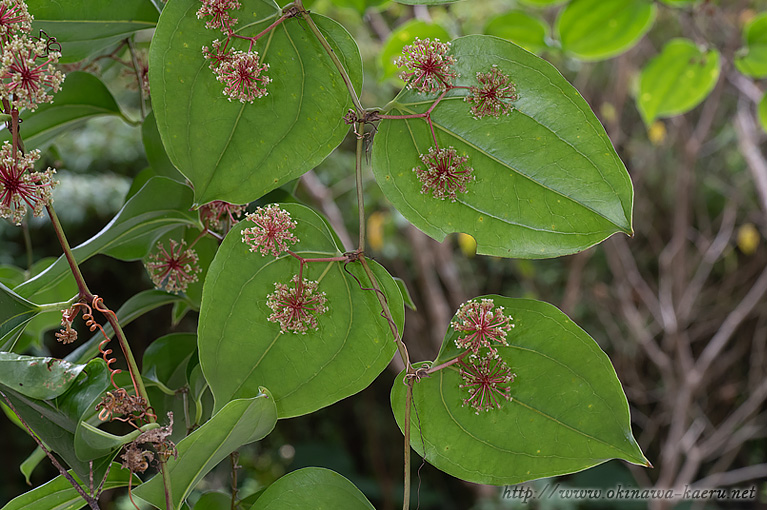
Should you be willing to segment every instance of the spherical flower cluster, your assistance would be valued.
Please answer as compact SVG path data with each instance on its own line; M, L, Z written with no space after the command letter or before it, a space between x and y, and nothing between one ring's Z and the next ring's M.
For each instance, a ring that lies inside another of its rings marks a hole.
M4 142L0 154L0 217L8 218L19 226L22 221L29 207L35 216L41 216L45 207L52 202L52 189L57 183L53 177L55 170L50 168L43 172L33 172L34 163L39 157L40 153L37 149L24 154L17 150L15 156L10 142Z
M324 292L317 292L318 282L301 279L296 275L291 280L292 286L280 283L275 283L275 292L267 296L267 306L274 312L268 317L268 321L280 324L281 333L288 331L304 334L310 329L314 330L318 329L317 316L327 311L325 304L327 300Z
M208 16L213 17L206 22L206 28L211 29L219 29L228 34L232 32L233 26L239 21L230 15L229 10L235 10L240 8L241 4L236 0L202 0L202 5L197 12L197 18L202 19Z
M445 149L439 149L429 148L429 154L419 156L427 168L417 167L413 169L422 185L421 194L432 193L433 197L443 200L447 198L454 202L457 198L457 193L467 192L466 184L474 180L473 168L464 165L468 160L468 156L459 156L456 150L452 146Z
M477 72L477 79L481 87L471 86L469 95L464 98L466 102L474 103L471 109L472 113L476 119L491 115L496 118L502 115L508 115L512 109L511 101L516 101L518 97L515 84L511 81L510 77L501 72L498 67L493 66L489 72L485 73Z
M0 94L5 99L9 100L15 108L20 109L26 108L32 111L36 109L39 103L51 102L53 98L47 92L50 88L54 93L59 90L64 79L64 75L55 69L52 64L57 63L60 56L59 52L49 50L49 41L29 38L25 35L18 35L2 43L2 55L0 59Z
M7 41L15 34L21 32L30 32L33 18L29 13L26 4L21 0L0 0L0 40Z
M510 385L516 377L502 359L491 356L487 356L480 359L472 358L461 361L458 366L464 382L458 386L469 391L469 397L463 400L463 406L469 405L475 409L475 415L481 411L488 411L495 408L500 408L503 400L509 401L512 399L510 393Z
M252 222L256 225L242 230L242 241L249 246L251 252L260 252L263 257L268 252L276 257L289 249L288 243L294 244L299 241L291 231L298 225L292 219L289 212L282 209L276 204L271 204L263 208L259 206L254 213L247 214L247 220Z
M269 69L269 65L261 62L258 52L252 51L245 52L241 51L231 51L214 70L217 80L225 85L224 93L230 100L234 99L243 103L247 102L252 103L256 99L268 95L268 91L265 86L272 80L261 73Z
M151 254L145 265L152 281L156 288L162 290L173 293L185 292L189 284L198 281L198 274L200 270L198 264L198 256L194 249L185 249L186 243L182 239L180 243L174 240L170 240L170 249L166 251L162 242L158 242L155 252Z
M228 221L228 226L235 224L238 218L242 215L245 210L246 206L233 204L223 201L214 201L204 205L200 209L200 216L203 223L209 230L218 230L224 227L224 222Z
M452 68L455 63L455 57L447 55L451 43L441 43L438 38L433 41L427 38L423 40L416 38L412 44L403 47L403 56L397 58L394 62L398 67L405 68L400 74L400 78L407 83L407 87L422 93L435 93L443 91L449 86L458 75Z
M499 344L504 346L508 345L506 338L507 334L514 326L511 322L512 318L504 315L502 306L495 307L493 299L483 299L479 302L470 301L461 305L455 316L455 320L451 322L451 326L458 332L467 333L454 341L460 349L470 349L472 357L476 357L482 347L488 348L490 356L496 356L497 352L494 345Z

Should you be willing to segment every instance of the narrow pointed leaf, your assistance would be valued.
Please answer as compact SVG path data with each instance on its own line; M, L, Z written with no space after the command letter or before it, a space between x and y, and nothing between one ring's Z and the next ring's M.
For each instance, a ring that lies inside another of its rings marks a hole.
M563 9L557 20L556 28L565 51L582 60L600 60L610 58L626 51L635 45L651 27L655 19L657 8L651 0L574 0Z
M86 503L76 490L64 476L60 475L44 484L13 499L0 510L78 510L86 506ZM141 479L135 474L131 475L129 471L122 469L119 463L113 463L103 487L106 490L129 486L129 477L132 477L132 484L134 488L141 484ZM89 489L88 482L83 482L74 471L68 471L87 493Z
M603 240L616 232L631 233L633 191L629 175L601 125L583 98L551 65L510 42L489 36L468 36L454 41L450 52L457 60L455 70L461 74L455 84L459 86L477 85L477 72L487 73L495 66L514 81L519 98L509 116L474 118L465 99L468 90L452 89L431 114L440 148L454 147L459 155L467 156L475 178L453 202L421 193L422 186L413 169L424 166L418 155L427 154L433 143L428 124L422 119L382 120L373 148L372 163L377 182L389 200L414 225L438 241L453 232L470 233L476 240L478 253L517 258L544 258L578 252ZM389 115L407 115L424 113L436 98L405 89L391 105Z
M274 401L268 393L261 393L253 398L232 400L208 421L177 444L178 458L168 459L167 466L173 489L173 508L177 508L190 492L205 475L237 448L261 439L271 432L276 423L277 415ZM165 496L161 475L157 475L134 491L135 495L160 508L164 508Z
M666 44L660 54L653 58L641 72L637 100L640 113L648 126L657 118L668 117L685 113L699 105L715 87L720 73L720 53L715 50L703 51L693 41L685 39L673 39Z
M16 328L32 319L41 310L38 306L22 297L12 290L0 282L0 338L3 338Z
M108 225L92 238L71 250L77 262L81 263L97 254L106 254L122 260L136 260L146 255L158 237L167 231L181 225L199 226L198 214L190 210L192 199L192 191L185 185L164 177L156 177L149 180L140 191L127 202ZM71 272L63 254L56 262L38 276L20 285L15 289L19 294L28 298L53 286Z
M211 265L205 285L200 313L198 336L200 362L219 409L230 399L254 396L261 385L268 387L275 399L280 418L302 415L329 405L364 389L386 368L396 350L387 321L380 316L381 308L374 291L359 289L371 286L359 263L349 263L345 268L342 262L308 262L302 274L305 279L319 282L318 291L326 294L328 310L317 318L318 328L305 334L281 333L280 325L266 319L273 313L266 305L267 296L275 291L275 282L287 283L298 273L299 262L287 254L278 258L251 252L241 240L241 231L253 223L246 220L241 222L228 234ZM309 258L334 257L341 254L325 221L310 209L296 204L282 204L282 208L290 213L297 225L293 234L301 241L291 248L301 256ZM370 265L387 299L399 331L403 331L404 305L396 283L382 267L371 261Z
M282 477L268 487L249 510L302 510L310 508L319 509L374 510L373 506L359 489L347 479L341 475L331 470L318 467L306 467L292 472Z
M352 105L348 92L337 70L324 50L300 17L287 20L257 42L254 48L270 67L266 74L272 81L267 86L269 95L255 100L252 104L229 101L203 56L201 48L222 37L221 32L205 29L205 21L197 18L199 0L178 0L168 4L163 11L150 51L150 78L153 104L158 128L170 160L194 185L196 203L201 204L217 199L240 204L250 202L316 166L342 141L349 128L342 119ZM313 18L343 64L357 89L361 87L361 60L355 43L346 30L332 20L313 14ZM279 17L279 8L272 0L243 0L236 16L239 21L235 28L238 35L255 36ZM234 48L247 50L247 42L235 39Z
M579 471L614 458L620 458L635 464L648 464L632 435L628 404L610 360L593 339L554 306L539 301L483 295L504 308L503 313L513 318L514 327L507 335L508 346L498 346L498 354L516 376L510 387L511 402L501 399L501 407L477 414L474 408L462 404L470 395L455 364L415 383L412 403L418 414L411 413L411 446L426 458L434 466L458 478L477 483L501 485ZM406 387L401 383L404 373L395 378L391 395L392 407L399 426L403 427ZM462 352L455 344L458 334L450 327L435 365L454 358Z
M158 18L158 11L149 0L122 0L118 2L105 2L101 0L69 0L62 2L47 0L26 0L29 11L34 16L33 31L36 35L41 28L50 36L55 37L62 47L61 63L76 62L105 49L139 30L153 28Z
M37 148L48 144L58 135L75 127L96 116L109 115L122 116L122 112L111 93L100 79L93 75L85 72L75 71L67 74L61 90L55 94L53 103L42 103L34 112L22 111L23 122L20 126L20 133L23 137L26 146ZM0 133L0 140L10 140L10 134L5 130Z

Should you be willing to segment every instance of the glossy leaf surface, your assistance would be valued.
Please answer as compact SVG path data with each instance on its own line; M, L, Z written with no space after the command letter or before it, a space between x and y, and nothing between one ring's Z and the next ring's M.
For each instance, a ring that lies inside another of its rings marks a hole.
M1 510L79 510L87 504L64 476L59 475L50 481L15 498L5 505ZM113 463L103 487L106 490L128 486L130 473L120 467L120 463ZM88 482L83 482L74 471L70 470L69 474L88 492ZM135 487L141 484L140 478L134 474L132 484Z
M317 467L307 467L292 472L282 477L266 488L250 510L303 510L311 508L316 509L373 510L373 506L359 489L347 479L341 475L331 470Z
M33 318L40 310L38 306L19 295L11 289L0 283L0 339L22 324L27 322Z
M21 394L34 399L53 399L64 393L73 384L76 377L81 373L85 366L50 357L36 357L4 352L0 352L0 384L12 388Z
M274 401L268 393L262 393L252 398L234 400L228 403L208 421L177 444L178 458L170 458L167 463L173 490L174 507L178 507L202 478L221 461L237 448L261 439L271 432L276 423L277 415ZM143 485L135 490L134 494L160 508L164 507L165 497L161 475L157 475Z
M493 299L495 305L504 307L504 314L513 318L514 327L507 336L509 347L498 346L498 354L516 376L510 386L512 401L503 401L501 408L477 414L472 406L463 406L463 400L469 397L469 390L458 387L465 382L454 364L415 383L413 401L419 417L423 435L422 445L416 415L412 412L411 445L421 455L426 449L426 459L437 468L464 480L495 485L508 484L583 470L612 458L620 458L636 464L647 463L631 432L628 403L609 358L589 336L554 306L539 301L491 296L482 296ZM394 381L391 397L393 411L401 429L403 424L406 386L401 383L404 374L400 374ZM450 327L435 365L454 358L461 352L454 342L459 335Z
M41 28L50 36L55 37L62 47L61 63L76 62L107 48L139 30L153 28L158 18L158 11L149 0L121 0L117 2L106 2L102 0L68 0L64 2L45 0L26 0L29 10L34 17L32 32L36 34Z
M665 45L661 53L650 61L641 72L638 97L638 108L647 126L660 117L667 117L685 113L700 104L713 89L718 80L720 71L720 54L714 49L704 52L692 41L685 39L673 39Z
M623 53L635 45L651 27L656 15L656 7L651 0L574 0L564 8L557 19L556 28L564 50L582 60L601 60Z
M140 191L129 200L108 225L92 238L71 250L79 264L97 254L106 254L122 260L134 260L145 256L153 246L156 239L165 232L180 225L199 225L198 213L189 210L192 200L192 191L185 185L164 177L156 177L149 180ZM18 286L15 290L21 295L30 297L49 288L71 273L63 254L56 262L38 276Z
M199 355L203 372L215 397L217 410L232 398L251 397L259 392L259 386L267 386L276 400L279 418L285 418L309 413L363 390L390 362L396 348L388 324L380 315L381 308L374 292L361 290L356 278L366 287L371 287L359 263L349 263L346 268L354 277L347 273L340 262L308 262L302 273L305 279L319 282L318 292L326 293L328 311L318 317L318 330L310 330L304 335L290 332L282 333L278 324L266 320L273 313L266 305L267 296L275 291L275 282L287 283L298 273L299 262L288 254L278 257L249 252L242 240L241 230L254 223L242 220L226 237L210 267L203 294L198 333ZM296 204L281 204L282 208L290 213L297 226L293 233L301 241L291 249L305 258L334 257L341 254L325 221L310 209ZM382 267L371 261L370 265L387 298L398 328L403 331L404 305L396 284Z
M43 103L33 112L24 111L21 115L23 122L20 126L20 132L26 146L37 148L48 144L58 135L75 127L94 117L104 115L111 115L122 116L122 112L111 93L100 79L89 73L75 71L67 73L65 81L60 91L55 94L53 103ZM10 135L6 129L0 132L0 140L10 140Z
M337 70L304 21L299 18L289 19L260 39L254 48L270 67L266 74L273 81L267 86L269 94L251 104L228 100L200 50L222 34L206 29L204 21L196 18L199 0L178 0L168 4L162 13L150 52L150 76L153 104L159 131L171 161L194 185L196 203L203 204L213 200L223 200L240 204L250 202L316 166L341 142L348 130L343 118L351 104L347 90ZM361 63L358 49L349 34L335 22L318 15L311 15L343 63L357 89L361 88ZM239 22L235 28L239 35L255 36L279 16L278 6L271 0L243 0L237 15ZM235 48L247 47L247 43L236 39Z
M468 36L454 41L451 50L457 61L455 68L460 74L455 84L461 86L475 85L477 72L489 72L494 65L514 81L519 97L510 116L476 118L471 115L465 89L452 89L431 114L439 147L454 147L460 155L466 155L476 180L467 184L467 191L452 202L421 193L421 184L412 169L422 165L419 154L426 154L433 144L428 125L423 119L382 120L373 148L372 163L377 182L389 200L414 225L438 241L453 232L469 232L476 240L478 253L517 258L545 258L577 252L601 241L616 232L632 232L631 222L633 191L629 176L603 128L583 98L551 65L510 42L488 36ZM405 89L391 104L389 115L405 115L425 112L435 98Z
M537 52L547 47L545 40L549 31L548 25L540 18L527 13L523 11L513 10L497 16L489 20L484 30L485 34L502 38L515 43L532 52Z

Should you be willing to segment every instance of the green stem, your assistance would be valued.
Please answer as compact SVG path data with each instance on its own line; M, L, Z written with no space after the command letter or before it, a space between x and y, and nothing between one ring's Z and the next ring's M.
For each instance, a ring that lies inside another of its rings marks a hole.
M359 116L365 110L362 106L349 76L343 65L326 39L312 19L309 13L303 5L301 0L297 0L293 3L299 11L302 17L307 23L310 29L330 57L340 74L346 86L353 103Z
M404 481L403 510L408 510L410 503L410 482L411 452L410 441L411 419L411 414L414 378L410 377L407 381L406 400L406 405L404 423L404 434L405 438L404 455Z
M170 473L167 468L167 465L165 457L161 455L159 456L160 464L160 470L162 474L162 477L165 490L166 510L174 510L173 508Z
M362 166L362 156L364 145L364 131L365 125L362 121L359 125L359 133L357 138L356 155L356 166L355 170L356 176L356 185L358 205L359 223L359 237L358 252L362 253L365 249L366 225L364 205Z

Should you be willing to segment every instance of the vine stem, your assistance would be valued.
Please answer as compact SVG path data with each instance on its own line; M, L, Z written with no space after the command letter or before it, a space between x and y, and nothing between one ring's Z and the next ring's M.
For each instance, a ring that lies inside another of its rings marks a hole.
M362 158L364 139L364 134L365 122L359 122L359 129L357 137L355 170L359 220L359 235L358 252L363 253L365 248L366 226L366 222L365 218L362 170Z
M63 467L46 447L17 410L9 398L0 390L0 393L8 405L24 426L28 432L48 457L61 474L73 487L78 493L87 503L92 510L100 510L97 501L92 497L86 493L80 485Z
M407 382L405 415L404 422L404 434L405 438L404 453L404 467L403 510L409 510L410 502L410 479L411 457L410 435L411 427L411 413L413 393L413 386L415 381L415 377L408 377Z
M118 321L116 314L104 305L105 310L99 310L111 325L127 363L136 394L143 398L148 407L152 407L136 362L126 337ZM95 297L90 291L77 264L60 222L52 205L48 205L46 208L55 232L75 280L77 284L80 298L92 302ZM167 510L173 510L170 475L166 467L166 460L160 455L160 470L162 474L165 492ZM156 418L149 414L150 422L156 422Z
M323 47L333 62L345 84L356 110L358 115L362 114L364 109L360 102L359 98L356 92L349 76L343 65L334 51L311 17L309 12L305 8L301 0L295 0L294 5L298 10L312 32Z

